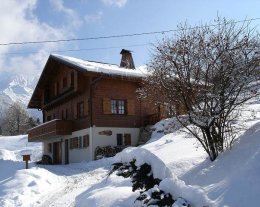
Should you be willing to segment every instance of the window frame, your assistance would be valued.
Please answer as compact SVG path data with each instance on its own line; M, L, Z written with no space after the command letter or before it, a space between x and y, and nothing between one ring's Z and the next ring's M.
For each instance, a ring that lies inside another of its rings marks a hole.
M123 146L124 145L123 134L117 134L117 146Z
M84 101L80 101L82 102L78 102L77 105L77 118L81 118L84 117L84 112L85 114L84 109Z
M111 113L114 115L124 115L128 114L126 112L126 108L127 104L126 100L120 99L111 99Z
M130 133L125 133L124 136L124 145L127 146L131 146L132 142L131 135Z
M48 143L48 153L52 153L53 149L52 151L52 143Z
M84 135L70 138L69 140L70 148L69 146L70 150L77 149L83 149L89 147L89 134Z
M67 87L68 85L67 77L64 77L62 80L62 85L63 89Z

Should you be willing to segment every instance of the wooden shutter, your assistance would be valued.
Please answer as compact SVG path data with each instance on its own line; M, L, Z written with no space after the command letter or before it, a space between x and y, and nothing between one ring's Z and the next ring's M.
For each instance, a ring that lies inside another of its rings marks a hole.
M131 144L131 134L124 134L124 145L126 146L130 146Z
M84 137L83 135L83 148L85 148L89 146L89 135L85 135Z
M111 99L109 98L103 98L103 113L106 114L111 114Z
M88 114L88 99L84 101L84 115L87 116Z
M76 118L77 120L77 110L78 106L77 108L77 103L74 103L73 110L75 120Z
M129 99L127 101L127 109L128 115L135 115L135 100Z

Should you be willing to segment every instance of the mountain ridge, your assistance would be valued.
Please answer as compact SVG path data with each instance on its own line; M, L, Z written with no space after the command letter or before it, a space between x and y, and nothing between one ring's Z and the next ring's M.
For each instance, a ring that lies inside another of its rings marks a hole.
M38 80L39 76L35 76L22 74L17 74L10 72L0 72L0 114L5 112L12 103L17 102L21 103L26 109L30 99ZM28 113L32 116L37 118L41 116L40 113L35 110L31 110L27 109Z

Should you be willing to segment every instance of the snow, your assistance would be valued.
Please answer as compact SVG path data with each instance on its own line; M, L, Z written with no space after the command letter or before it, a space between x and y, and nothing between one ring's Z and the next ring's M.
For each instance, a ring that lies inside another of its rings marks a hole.
M18 136L0 136L0 163L2 160L21 161L22 161L22 158L21 153L24 151L29 151L31 155L32 153L31 160L34 161L40 160L40 159L42 155L42 145L41 143L31 142L28 143L28 136L26 135L20 135Z
M0 206L6 207L13 206L59 206L124 207L141 206L135 200L139 195L139 191L132 192L132 184L130 179L125 179L114 174L107 178L112 163L121 161L126 162L136 159L137 166L147 163L151 165L154 176L162 180L158 188L172 195L177 201L172 207L180 207L186 200L193 207L209 206L223 207L238 207L256 206L260 195L260 138L260 102L257 98L245 104L239 122L235 123L244 127L238 133L238 137L232 148L223 153L213 162L208 159L207 155L198 142L187 134L184 131L174 118L161 121L153 127L152 139L145 145L138 147L129 147L112 158L89 162L85 162L66 165L43 166L30 162L30 169L26 170L20 154L22 150L32 150L33 160L37 160L41 153L41 145L37 143L27 143L27 136L5 137L0 137Z
M51 56L53 56L64 61L79 67L87 71L99 73L102 73L110 75L118 75L128 77L132 77L141 78L146 77L147 74L146 67L142 67L134 69L128 69L120 67L117 65L113 64L109 64L96 62L83 60L72 57L64 56L56 54L52 54Z

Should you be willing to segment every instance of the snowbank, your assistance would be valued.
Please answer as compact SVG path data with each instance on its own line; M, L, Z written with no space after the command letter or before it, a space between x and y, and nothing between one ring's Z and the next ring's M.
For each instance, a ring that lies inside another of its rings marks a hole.
M0 160L7 160L18 161L22 161L22 159L21 152L26 151L30 151L32 155L31 158L32 161L36 161L40 159L42 155L42 145L41 143L33 142L28 142L28 136L26 135L19 135L17 136L0 136L0 144L1 142L0 149Z
M208 206L213 206L213 202L207 197L205 191L201 187L197 186L186 185L184 181L180 180L165 164L162 160L148 150L143 148L127 148L120 153L116 155L115 160L118 162L129 162L135 159L137 164L135 165L140 166L145 163L151 165L153 176L162 180L159 186L159 188L167 193L171 193L171 194L175 200L179 197L182 197L188 201L191 205L195 207Z
M55 175L44 169L34 167L27 170L21 170L16 168L15 170L4 179L0 176L0 206L6 207L13 206L19 206L24 207L31 206L32 203L39 203L40 198L46 194L55 193L55 190L60 187L61 178ZM16 167L22 165L19 162L18 165L13 165ZM0 163L6 165L7 167L7 163ZM10 165L10 161L9 162Z
M0 171L1 169L0 178L0 206L6 207L17 206L29 206L33 203L38 202L43 195L51 192L58 188L61 178L54 174L44 169L36 167L34 163L30 162L29 165L29 169L25 171L25 164L22 160L22 153L26 152L30 152L32 161L36 161L41 157L42 151L42 143L28 143L28 139L26 135L21 135L19 136L7 136L9 137L1 136L0 139Z
M114 175L112 175L106 179L102 180L99 184L95 185L91 188L88 189L88 190L76 197L76 201L75 206L80 207L84 207L88 206L95 207L106 207L111 206L126 207L130 207L134 206L134 202L137 197L138 197L139 193L137 192L132 192L132 184L130 180L131 179L125 179L121 177Z

